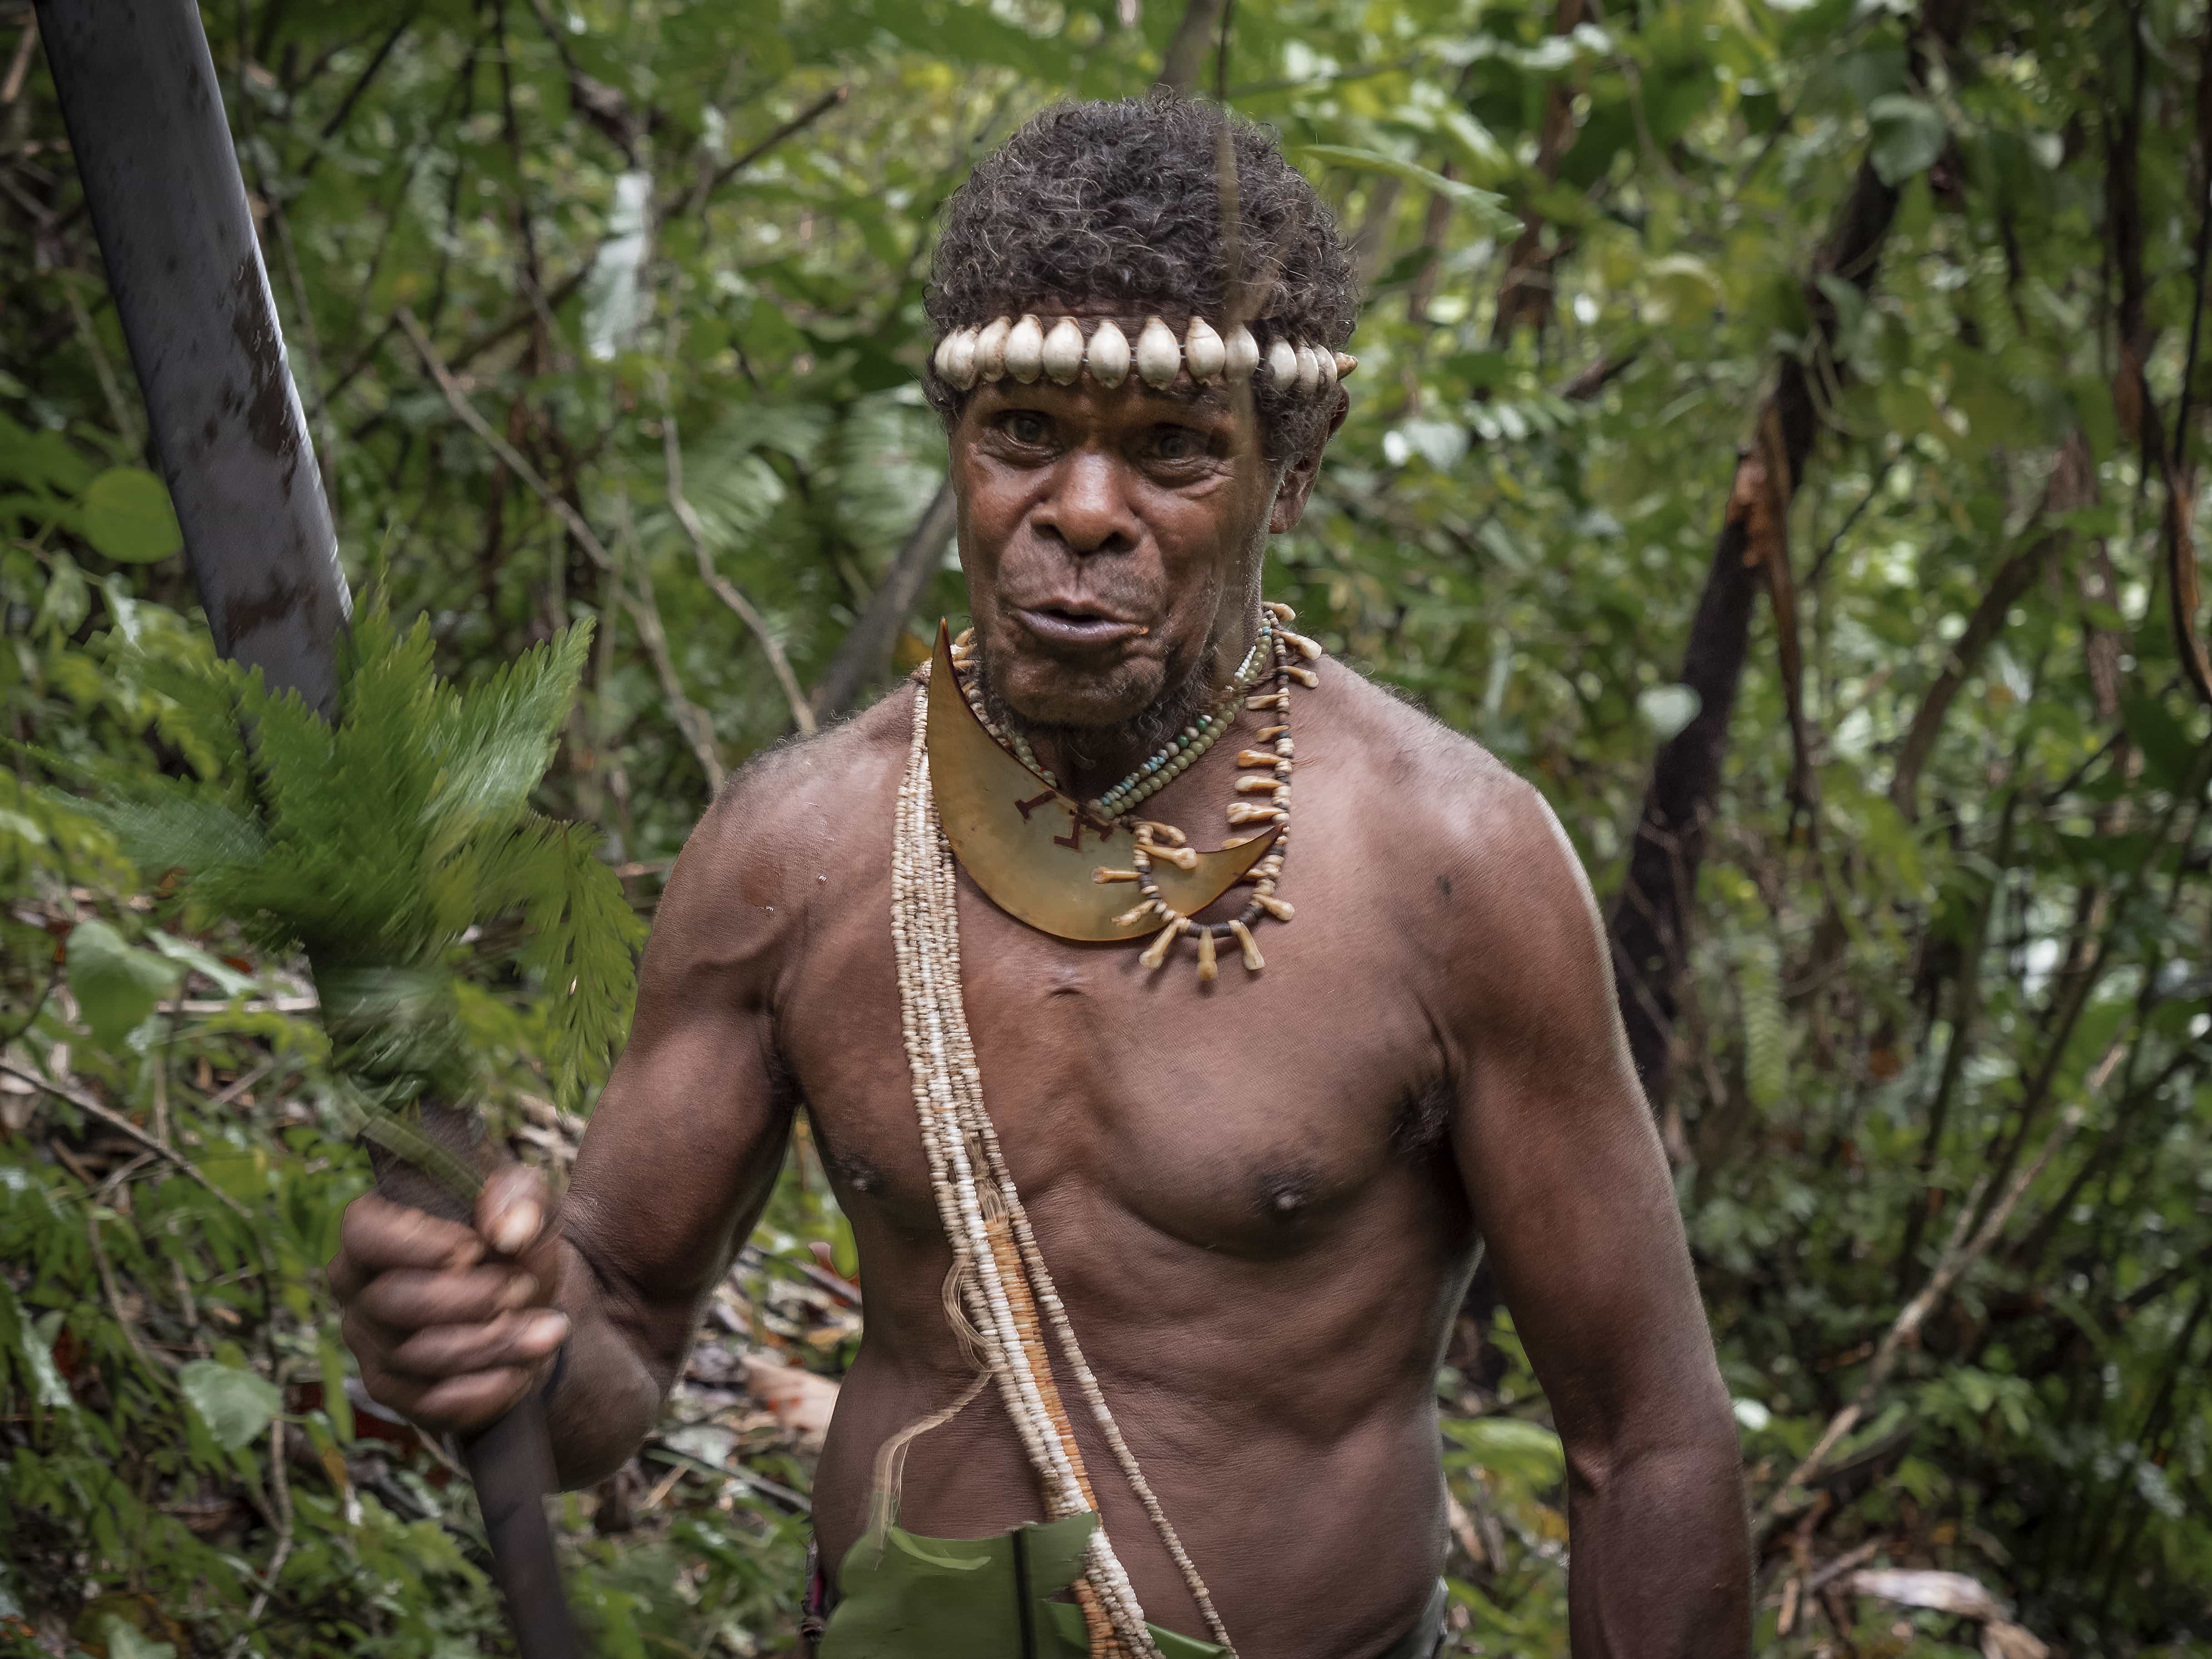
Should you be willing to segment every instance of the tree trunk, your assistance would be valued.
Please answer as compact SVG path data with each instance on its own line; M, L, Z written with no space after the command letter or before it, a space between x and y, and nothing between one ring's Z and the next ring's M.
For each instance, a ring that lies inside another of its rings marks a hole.
M1698 695L1698 714L1656 753L1622 885L1609 917L1617 988L1638 1074L1656 1111L1663 1105L1698 872L1725 762L1730 719L1747 653L1749 623L1758 592L1784 573L1761 568L1769 556L1787 559L1780 532L1818 431L1819 419L1807 362L1785 355L1756 417L1757 442L1740 455L1711 566L1693 617L1678 678ZM1833 275L1864 292L1870 289L1900 195L1880 178L1869 159L1863 161L1811 274ZM1815 283L1808 283L1808 302L1814 319L1809 348L1827 360L1823 378L1841 380L1844 367L1830 359L1839 324L1835 307ZM1919 26L1947 49L1956 46L1966 24L1966 0L1926 0Z

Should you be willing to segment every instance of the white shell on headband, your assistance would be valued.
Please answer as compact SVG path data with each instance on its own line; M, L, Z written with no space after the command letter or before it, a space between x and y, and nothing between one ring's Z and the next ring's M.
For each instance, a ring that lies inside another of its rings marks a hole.
M1184 346L1184 358L1194 381L1202 385L1221 372L1226 360L1226 349L1218 333L1201 318L1194 318L1189 325Z
M1116 325L1109 319L1101 322L1091 338L1085 362L1092 376L1102 386L1110 389L1119 386L1128 375L1131 360L1129 343Z
M1002 377L1006 369L1005 353L1006 342L1012 326L1011 319L1001 317L984 326L978 337L975 355L976 371L984 380L995 382Z
M1148 319L1139 335L1134 352L1137 369L1146 384L1157 389L1164 388L1174 381L1182 368L1182 349L1175 336L1160 318L1155 316Z
M1271 381L1279 389L1287 389L1295 381L1298 369L1297 350L1286 340L1279 338L1270 347L1266 359Z
M975 347L978 331L972 328L962 328L948 336L939 353L939 371L950 384L964 392L975 384Z
M1006 372L1023 385L1035 382L1042 370L1043 333L1037 317L1025 313L1007 334L1004 355Z
M1231 331L1226 341L1224 350L1224 373L1226 380L1241 385L1251 379L1260 361L1260 354L1256 342L1248 327L1240 325Z
M1352 374L1358 365L1358 359L1352 355L1341 352L1334 353L1334 362L1337 380L1340 380Z
M1319 371L1321 384L1325 389L1334 390L1338 382L1338 374L1335 360L1335 354L1325 349L1315 348L1315 356Z
M1310 395L1319 387L1321 371L1317 354L1309 345L1300 344L1295 349L1297 366L1297 386L1300 392Z
M1080 328L1073 318L1062 317L1046 336L1042 347L1042 365L1045 373L1055 382L1061 385L1072 384L1082 370L1085 353L1085 340Z

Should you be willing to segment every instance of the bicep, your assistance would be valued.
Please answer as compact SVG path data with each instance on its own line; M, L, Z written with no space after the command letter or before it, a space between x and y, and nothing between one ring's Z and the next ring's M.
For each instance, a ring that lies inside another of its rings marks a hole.
M1709 1409L1718 1377L1663 1152L1623 1040L1603 931L1577 860L1541 799L1528 792L1507 831L1516 881L1488 917L1490 938L1477 941L1455 1011L1462 1023L1454 1148L1501 1291L1569 1442L1678 1431L1681 1413Z
M563 1233L602 1285L641 1325L648 1346L672 1356L687 1342L698 1305L722 1274L763 1206L780 1169L793 1115L788 1092L776 1085L771 992L783 942L782 907L746 900L766 874L744 867L744 848L729 846L709 815L672 877L646 951L630 1037L607 1083L584 1138L563 1208Z

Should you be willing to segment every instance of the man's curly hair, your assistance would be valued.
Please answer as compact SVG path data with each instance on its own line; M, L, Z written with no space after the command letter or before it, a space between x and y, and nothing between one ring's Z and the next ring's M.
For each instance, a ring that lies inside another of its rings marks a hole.
M1224 236L1218 151L1224 120L1234 149L1242 308L1263 353L1277 337L1337 350L1348 340L1360 310L1355 268L1328 209L1310 182L1282 157L1274 133L1212 106L1159 91L1123 100L1061 104L1040 112L981 163L947 204L925 303L937 334L1031 311L1043 316L1083 303L1111 305L1127 319L1158 314L1180 332L1193 315L1224 328L1231 307L1230 244ZM1286 395L1264 374L1253 383L1266 453L1279 462L1316 441L1334 410L1330 398ZM933 364L924 378L927 398L949 423L957 419L966 396L937 375Z

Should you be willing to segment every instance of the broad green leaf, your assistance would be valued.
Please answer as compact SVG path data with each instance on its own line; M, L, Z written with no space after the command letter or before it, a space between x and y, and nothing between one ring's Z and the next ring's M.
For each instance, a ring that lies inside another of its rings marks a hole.
M197 971L212 981L224 997L234 997L252 990L256 982L252 974L240 972L190 941L158 930L147 935L155 951L185 968Z
M182 969L156 953L129 945L110 925L94 919L78 923L68 937L65 958L70 988L95 1038L105 1046L114 1047L152 1012L161 999L175 990Z
M60 1310L51 1311L34 1322L21 1320L20 1308L15 1308L19 1346L31 1377L33 1397L40 1406L53 1410L69 1410L76 1404L74 1395L53 1359L53 1346L60 1334L64 1316ZM10 1307L16 1307L10 1294Z
M178 1375L179 1386L218 1445L234 1451L252 1442L264 1431L281 1407L281 1395L271 1383L253 1372L210 1360L198 1360L185 1365Z
M101 1634L106 1646L108 1659L175 1659L176 1650L172 1644L150 1638L120 1615L110 1613L101 1620Z
M83 519L85 537L101 555L119 562L138 564L155 562L168 557L182 548L182 535L167 489L160 478L143 468L123 466L108 469L94 478L83 494Z
M2129 735L2141 749L2148 771L2161 786L2170 789L2182 783L2194 762L2197 745L2163 702L2153 696L2130 692L2122 696L2123 720Z
M1511 1474L1537 1485L1559 1480L1565 1474L1565 1449L1558 1435L1550 1429L1522 1419L1500 1414L1453 1420L1446 1427L1449 1437L1477 1467Z
M1866 110L1872 132L1869 158L1879 179L1893 188L1927 169L1942 152L1948 133L1941 112L1928 100L1899 94L1890 94L1874 99Z
M1696 690L1682 684L1669 684L1644 689L1638 696L1638 712L1660 743L1667 743L1683 730L1696 718L1702 703Z

